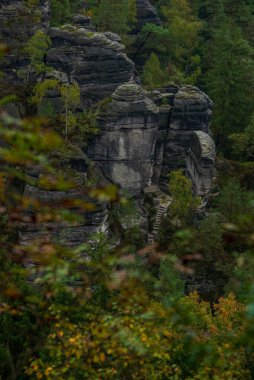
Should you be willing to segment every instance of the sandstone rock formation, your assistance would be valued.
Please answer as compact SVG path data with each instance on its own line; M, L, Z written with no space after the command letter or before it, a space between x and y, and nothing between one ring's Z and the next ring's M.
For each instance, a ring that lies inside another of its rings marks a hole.
M212 114L213 103L208 96L197 88L192 86L185 86L178 88L174 86L166 88L159 93L155 95L154 100L160 107L160 123L156 146L154 181L159 181L161 187L166 190L168 182L168 173L173 170L180 168L187 169L186 158L186 152L192 144L196 144L195 140L192 139L193 131L198 131L205 132L209 137L210 131L210 125ZM199 188L195 184L194 189Z
M211 183L214 175L214 171L216 155L216 151L214 142L210 135L204 132L200 131L195 131L192 135L190 141L189 147L186 152L186 158L187 172L192 181L194 189L194 192L202 198L204 203L204 205L207 200L207 198L211 189Z
M23 50L24 45L39 28L47 32L49 27L50 11L50 0L41 0L38 5L29 5L23 1L13 0L4 0L0 2L0 38L8 47L9 51L1 64L1 68L4 73L3 81L8 83L12 86L22 85L24 81L25 76L29 62Z
M73 161L65 164L70 166L86 180L86 155L97 164L107 180L120 186L136 196L141 196L144 189L152 183L166 193L168 186L168 175L172 170L183 168L188 176L192 179L194 192L203 198L205 204L211 185L215 155L215 149L210 133L210 125L213 104L207 95L194 86L170 86L148 93L135 83L135 65L126 55L120 37L110 32L104 33L95 33L88 17L79 14L74 18L73 25L69 24L59 28L49 28L49 1L41 0L39 8L38 23L33 21L34 7L24 7L24 2L5 0L0 7L0 18L6 20L0 26L0 31L5 41L10 44L11 50L2 66L6 74L4 84L22 83L22 79L19 75L20 70L27 70L28 60L22 53L22 46L38 28L43 28L50 36L52 44L45 58L46 64L54 69L44 76L54 78L68 84L77 83L81 92L83 110L98 100L108 99L98 119L99 134L89 145L86 151L81 153L76 166ZM90 215L83 215L83 223L70 229L63 225L39 226L28 225L21 228L20 237L24 244L31 242L34 238L51 234L58 238L64 234L69 244L79 244L91 233L106 228L107 211L105 205L99 205L96 212ZM78 188L70 192L49 192L26 186L25 195L45 199L53 203L65 198L82 196ZM159 18L148 0L137 0L138 18L137 31L147 22L160 23ZM61 107L56 107L59 102L59 94L52 93L52 99L56 96L58 100L54 99L55 110L61 113ZM26 21L28 16L32 19L32 29ZM18 16L25 14L24 18Z
M97 101L102 99L111 95L118 86L133 79L134 75L134 65L124 52L124 47L120 42L119 37L112 33L94 33L83 28L78 28L71 25L67 25L60 28L51 28L49 34L52 42L52 46L47 55L47 64L55 69L59 72L66 74L70 83L76 82L79 85L82 97L84 103Z
M173 170L182 168L193 181L193 191L205 201L210 191L215 161L215 147L210 134L210 124L213 105L209 97L197 88L192 86L184 86L179 88L175 86L168 87L159 91L154 91L152 95L154 102L147 98L140 86L133 84L124 84L117 89L112 97L112 101L106 107L99 120L100 135L88 146L88 156L94 161L100 164L106 177L115 183L135 194L140 193L148 184L158 185L163 191L168 192L168 174Z
M152 5L149 0L136 0L137 14L137 22L135 30L135 33L140 32L143 26L148 23L151 23L159 25L161 24L161 21L157 14L156 10Z
M70 206L69 210L75 213L79 216L78 221L73 224L62 221L46 222L26 223L22 223L19 229L19 240L22 245L31 245L35 242L47 241L48 239L68 246L76 246L81 244L85 241L88 241L91 236L99 232L106 232L108 228L107 218L108 218L107 204L103 203L99 203L89 197L85 187L88 179L88 172L87 174L88 165L86 156L81 152L76 151L72 158L64 159L58 158L60 167L69 167L75 177L79 177L75 181L78 185L71 190L65 191L56 191L48 190L36 187L26 183L24 190L24 197L27 199L33 199L39 202L43 208L48 207L52 207L61 209L63 204L71 204L71 202L77 200L86 202L93 206L90 210L84 210L76 207ZM38 178L41 173L36 170L31 169L28 174L32 178ZM32 209L28 215L33 215ZM96 171L95 166L92 171Z
M85 30L91 30L89 31L95 32L95 29L92 23L91 17L87 16L83 14L78 14L73 18L73 22L72 23L78 27L83 28L87 29Z
M147 186L151 183L156 134L158 125L159 110L151 100L145 96L143 89L135 83L128 83L119 86L112 96L112 101L105 108L99 119L99 125L101 132L99 136L88 148L88 155L93 161L99 162L103 170L104 175L115 183L119 185L133 194L138 194Z

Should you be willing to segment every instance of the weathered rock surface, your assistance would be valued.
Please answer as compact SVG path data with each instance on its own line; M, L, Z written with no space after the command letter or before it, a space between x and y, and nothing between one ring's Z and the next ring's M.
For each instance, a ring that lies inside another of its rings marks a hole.
M160 91L158 90L152 92L152 96L154 101L160 110L159 117L159 124L157 133L156 138L155 155L154 162L153 179L153 183L160 185L161 173L166 160L165 155L166 143L171 121L172 112L174 103L175 96L178 91L178 86L172 86L164 89ZM166 177L168 173L167 171Z
M214 175L214 171L216 155L216 151L214 142L212 138L207 133L199 131L194 131L191 137L190 146L186 152L186 156L187 172L192 181L195 193L201 197L205 203L210 192L212 184L212 180Z
M166 191L168 187L168 173L182 167L192 180L194 191L206 201L210 189L215 158L215 149L210 133L210 125L213 104L207 95L194 86L172 86L147 94L135 81L135 64L126 56L120 37L110 32L104 33L94 32L89 18L80 14L75 17L72 25L49 29L49 1L41 0L40 5L36 7L30 7L19 1L3 0L0 6L0 31L2 38L11 49L2 67L5 74L3 81L7 89L9 85L24 84L24 75L19 74L26 72L29 63L22 51L24 45L37 29L43 29L49 34L52 44L44 60L53 70L46 74L45 78L55 78L66 84L77 83L80 89L84 108L97 101L108 97L109 99L98 119L99 134L89 145L86 153L101 169L105 178L127 190L137 197L151 183ZM68 244L74 245L86 240L89 234L105 228L107 213L105 205L99 205L94 214L84 215L83 222L73 228L58 224L49 226L27 225L22 227L20 233L21 240L25 245L35 239L53 234L56 239L65 235ZM54 203L62 199L82 196L78 188L72 192L49 192L26 186L24 194ZM160 21L149 0L137 0L138 21L135 33L141 30L142 26L149 22L159 25ZM61 112L61 102L58 95L51 91L55 112ZM85 158L80 157L78 167L74 165L75 172L85 173ZM136 56L138 65L142 66L142 59Z
M156 134L158 126L158 118L159 110L151 100L147 98L142 88L136 84L132 83L121 85L112 96L112 101L105 108L99 119L100 134L88 148L88 156L94 161L100 163L105 176L128 191L133 194L137 194L151 182Z
M23 48L25 44L34 33L39 29L47 31L49 27L50 11L50 0L41 0L39 5L30 5L30 6L22 1L12 0L3 0L0 4L0 39L8 46L9 52L5 55L4 59L1 63L1 69L4 73L4 75L2 83L8 82L12 86L22 85L24 81L29 63L27 57L24 53ZM0 90L4 90L4 84Z
M55 191L47 190L26 184L24 190L24 197L28 199L35 199L44 207L52 207L61 209L65 202L69 203L73 200L83 201L93 206L92 210L85 210L75 207L70 208L70 211L77 214L80 219L74 224L62 221L49 222L39 223L41 222L34 223L28 222L21 225L19 231L19 240L22 245L30 245L35 242L48 241L54 241L69 246L77 246L90 239L93 234L100 232L106 232L108 228L108 222L107 224L108 214L107 205L104 203L99 203L90 198L85 188L88 177L87 171L88 167L85 155L82 152L74 158L60 161L60 166L70 167L73 171L73 175L79 177L77 187L67 191ZM32 170L28 173L33 178L37 178L40 174L39 172ZM98 170L94 167L94 171Z
M190 148L191 144L196 143L191 139L194 131L199 131L204 132L209 135L213 104L208 96L197 88L192 86L183 86L178 89L175 87L167 88L165 92L155 96L155 100L156 104L160 104L160 124L156 147L156 155L155 159L156 167L154 181L159 180L160 186L166 190L168 182L168 173L179 168L187 169L186 160L186 150Z
M43 223L23 223L19 229L19 240L22 245L32 245L36 242L49 241L54 241L65 245L66 246L77 246L89 240L95 234L101 232L106 232L108 228L107 220L108 216L106 205L96 204L96 208L94 212L77 213L82 220L74 225L70 223L59 222ZM58 205L65 200L69 200L73 197L80 200L82 199L82 194L77 191L73 192L47 192L34 187L27 186L24 193L24 197L28 197L31 199L42 199L46 197L50 204Z
M73 24L77 26L77 27L84 28L93 32L95 31L95 29L92 23L91 17L81 14L77 14L73 19Z
M49 34L52 41L52 46L47 55L47 64L60 72L67 74L70 83L76 82L79 86L81 91L82 99L85 104L90 101L98 101L111 95L118 86L133 79L134 75L134 65L124 52L124 46L119 42L119 38L112 33L94 33L83 28L77 28L71 25L67 25L60 28L51 28Z
M136 33L141 31L142 28L145 24L150 23L161 25L162 22L158 16L156 9L153 7L149 0L136 0L137 14L137 22L135 30Z

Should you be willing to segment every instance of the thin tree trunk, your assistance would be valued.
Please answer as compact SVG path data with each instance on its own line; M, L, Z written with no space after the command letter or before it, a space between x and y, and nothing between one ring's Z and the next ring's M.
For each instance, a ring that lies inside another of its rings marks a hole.
M32 65L30 64L29 63L27 74L26 83L28 83L30 75L30 73Z
M65 138L67 141L68 137L68 113L67 104L65 104Z

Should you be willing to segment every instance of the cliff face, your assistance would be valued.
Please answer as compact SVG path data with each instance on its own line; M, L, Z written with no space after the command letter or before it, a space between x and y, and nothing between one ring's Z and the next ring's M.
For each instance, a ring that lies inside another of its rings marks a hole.
M197 142L193 137L195 131L200 131L207 135L208 142L211 142L210 133L210 125L212 114L213 103L208 96L197 88L192 86L175 87L175 86L170 88L166 88L154 96L154 100L160 107L160 121L159 130L157 136L154 177L154 181L159 183L162 188L166 191L168 182L168 173L173 170L180 168L184 169L189 174L189 167L186 160L186 152L193 146L193 151ZM206 186L210 190L213 174L213 165L211 166ZM198 186L194 183L194 189L198 195L203 196L205 195L200 191ZM215 148L211 144L211 148L215 154ZM193 174L190 176L195 183L195 179ZM193 169L190 171L193 173Z
M88 155L94 161L100 163L104 174L108 178L133 194L138 194L147 186L151 183L152 178L153 160L157 130L158 126L159 110L156 106L145 94L141 87L133 83L126 83L117 88L112 97L112 102L106 106L99 119L100 134L88 148Z
M199 195L203 200L205 205L211 189L211 180L213 176L214 169L216 157L216 151L214 142L210 135L204 132L200 131L196 131L192 134L188 149L186 151L186 163L187 171L189 176L192 180L194 188L195 193Z
M49 35L53 44L47 54L46 63L51 67L67 76L70 83L77 83L80 88L82 99L85 104L103 99L111 95L118 86L133 79L134 75L134 65L124 52L124 46L120 43L121 39L116 35L112 33L94 33L83 28L67 25L62 28L50 28Z
M188 176L192 179L194 191L206 201L211 187L215 157L215 148L210 133L210 124L212 113L212 103L208 96L195 87L189 86L171 86L149 93L144 91L135 81L135 65L126 55L119 36L109 32L105 33L94 32L89 19L81 15L75 16L74 25L66 25L60 28L48 28L49 12L49 2L41 1L39 9L40 13L37 24L33 23L32 30L26 22L26 18L18 18L20 25L15 24L15 17L24 11L24 2L6 1L0 7L0 17L5 20L0 29L3 39L12 47L3 65L6 73L4 80L7 85L20 80L17 74L20 69L25 70L28 63L21 53L24 44L37 28L44 28L50 37L52 44L44 60L53 70L46 75L67 83L77 83L81 92L83 109L98 100L109 98L98 119L99 134L81 154L78 167L70 163L74 170L81 173L85 182L87 177L86 155L98 166L107 180L120 186L136 196L140 195L146 187L152 184L160 187L162 191L167 191L168 175L172 170L183 168ZM90 233L106 228L107 209L105 205L101 205L92 215L84 215L84 222L72 229L62 225L48 226L23 226L21 230L21 239L25 244L50 232L54 236L64 235L70 244L77 244L87 239ZM25 195L45 199L52 204L63 198L82 196L78 190L67 193L47 192L26 186ZM148 21L159 23L157 16L149 1L138 1L139 28ZM35 12L35 8L25 8L25 12ZM17 34L21 30L22 38L18 39Z
M87 202L92 206L90 210L77 209L77 207L70 206L71 210L77 214L80 219L74 224L56 221L51 222L21 223L19 230L19 240L22 245L31 245L35 242L53 240L70 247L79 245L88 240L89 237L99 232L105 232L108 228L108 213L106 203L99 203L88 197L86 187L88 176L88 164L86 156L78 148L72 158L61 158L57 157L58 165L69 169L72 175L76 177L75 181L78 185L74 188L67 191L53 191L47 190L26 184L24 188L24 197L27 199L37 200L41 204L47 207L53 205L55 209L62 209L62 205L70 203L75 200ZM31 179L39 177L41 173L32 169L28 173ZM97 173L97 168L93 167L94 177Z
M210 134L210 125L213 105L208 96L197 88L192 86L177 87L173 86L146 95L138 85L126 84L119 87L112 96L113 102L108 104L99 121L101 133L93 142L88 149L88 154L91 159L99 163L107 177L132 193L139 193L150 184L158 185L163 191L168 192L168 174L173 170L181 168L192 179L194 192L206 201L210 191L214 168L215 156L215 147Z

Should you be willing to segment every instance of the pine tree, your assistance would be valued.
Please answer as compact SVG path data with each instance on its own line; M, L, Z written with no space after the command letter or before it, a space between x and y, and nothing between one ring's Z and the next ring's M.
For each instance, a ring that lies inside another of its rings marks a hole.
M234 178L229 178L225 184L222 188L220 196L218 200L218 211L224 215L230 223L234 223L240 215L244 215L248 211L248 207L249 193L242 189L240 185L239 180Z
M200 1L200 4L198 10L198 17L203 21L204 29L211 33L212 28L218 29L218 26L224 21L225 15L224 11L223 0L219 0L215 1L211 0L203 0L205 1Z
M38 30L29 40L24 48L25 53L27 53L29 57L30 61L30 64L27 73L27 81L28 81L31 70L33 68L37 74L44 73L47 69L47 68L44 62L44 58L47 50L50 46L51 42L49 38L45 33L44 31L40 30Z
M170 173L169 178L169 190L172 197L173 201L170 207L170 214L178 221L182 222L186 222L189 217L192 217L193 213L197 210L200 205L200 197L193 196L191 180L184 175L183 170L178 170Z
M69 0L53 0L51 4L51 25L54 26L58 26L64 23L68 20L70 19L71 12L70 11L70 5Z
M166 72L170 82L177 84L187 83L192 84L197 82L197 79L200 75L200 58L197 49L200 40L199 35L202 28L202 24L195 15L190 5L189 0L172 0L168 1L161 1L157 4L159 12L163 21L163 25L146 24L143 28L139 37L143 52L156 52L162 65L163 70Z
M126 35L131 29L131 24L136 21L136 10L135 3L131 0L101 0L98 5L94 8L93 13L93 19L96 26L100 31L110 31L118 34L122 36Z
M254 31L253 33L254 25L254 4L252 0L223 0L225 12L229 18L241 28L244 34L245 38L247 38L250 43L254 46Z
M61 95L62 95L64 101L65 119L65 135L66 141L68 138L68 132L69 124L76 123L76 117L73 113L73 111L80 103L80 90L78 86L79 85L74 84L72 85L61 85L60 90Z
M233 152L236 156L237 160L243 161L246 160L253 160L254 156L254 112L251 117L250 121L248 125L244 130L243 132L238 133L234 133L229 136L230 141L232 145L232 150Z
M171 65L175 66L177 70L181 71L185 78L192 75L193 67L192 59L196 54L194 53L199 43L199 34L203 24L195 17L188 0L171 0L168 6L164 6L162 10L166 23L170 38L169 42L170 46L169 51L169 61Z
M214 35L213 45L207 58L210 62L210 66L205 77L206 85L206 89L211 97L215 102L213 125L214 132L216 132L217 144L220 148L224 146L226 138L230 133L242 131L248 125L253 109L252 95L254 87L254 71L253 50L247 41L245 40L239 27L235 26L230 22L225 22Z
M54 26L58 26L63 24L66 22L70 21L71 19L78 10L78 8L82 5L83 1L84 0L52 0L51 3L51 25Z
M150 57L147 61L144 67L143 75L143 79L144 85L151 89L157 88L161 86L169 79L166 73L162 70L158 56L154 53L152 53Z
M128 0L128 20L130 24L135 24L137 21L137 13L136 0Z
M202 28L202 24L195 15L190 5L189 0L172 0L168 1L159 1L157 5L159 13L163 21L163 25L147 24L143 27L139 36L139 49L138 54L139 58L143 53L144 59L148 54L148 52L155 52L158 56L163 70L166 72L170 82L177 84L195 84L201 73L200 68L200 57L197 49L200 40L199 35Z

